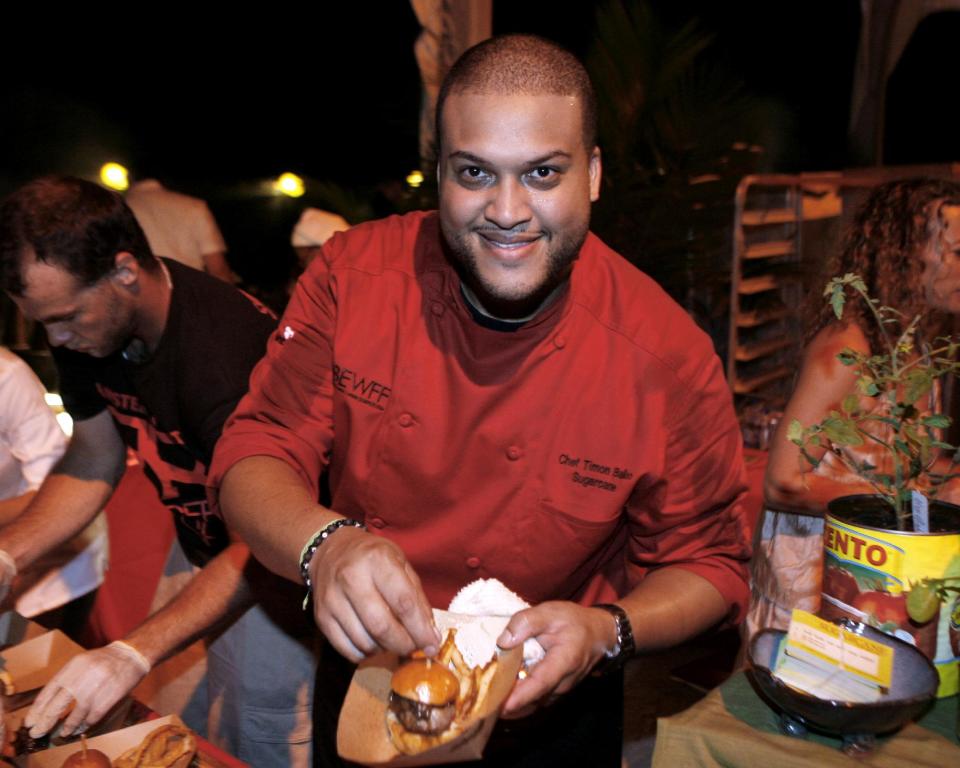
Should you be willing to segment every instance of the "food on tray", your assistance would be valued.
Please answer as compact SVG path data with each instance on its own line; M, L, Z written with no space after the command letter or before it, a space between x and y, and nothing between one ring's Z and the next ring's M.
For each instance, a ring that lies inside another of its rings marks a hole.
M454 718L459 690L459 681L447 667L430 659L412 659L397 669L391 681L390 711L407 731L431 735L443 732L450 726Z
M30 736L30 729L21 724L17 729L14 735L13 742L14 755L22 755L40 751L47 749L50 745L50 735L46 734L42 736L36 737Z
M111 768L111 762L107 755L96 749L89 749L87 745L85 736L82 736L82 746L81 750L68 756L66 760L62 763L61 768Z
M395 747L402 753L415 754L448 742L466 732L466 723L487 694L496 669L496 658L481 667L470 668L454 643L456 629L449 629L436 659L416 658L407 661L396 670L391 681L391 695L386 717L388 732Z
M194 757L197 748L196 739L190 730L184 727L175 725L165 725L153 731L137 746L119 756L113 764L114 768L186 768Z
M17 692L11 675L5 670L0 670L0 686L2 686L2 691L3 695L10 696L14 695Z

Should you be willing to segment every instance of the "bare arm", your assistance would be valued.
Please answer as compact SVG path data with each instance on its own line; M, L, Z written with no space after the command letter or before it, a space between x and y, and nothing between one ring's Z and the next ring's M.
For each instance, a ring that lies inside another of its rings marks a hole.
M250 552L244 543L234 542L202 568L179 594L130 633L125 640L145 656L152 666L202 637L253 603L251 591L244 574Z
M315 621L339 653L355 661L380 649L406 654L419 647L431 652L439 641L428 602L418 578L397 546L388 540L353 528L340 528L323 543L311 562ZM300 581L298 565L302 547L316 531L342 516L316 503L298 475L284 461L263 455L241 459L225 474L220 491L220 505L229 525L243 538L260 561L271 570L294 581Z
M74 536L94 518L110 497L125 468L125 449L109 414L105 411L89 419L76 422L73 436L66 452L20 515L0 530L0 548L10 555L21 569L58 545Z
M865 481L841 482L815 473L810 463L802 457L799 447L786 438L788 426L795 419L805 426L819 422L832 410L839 410L841 400L855 389L856 369L841 364L835 356L846 347L864 352L869 350L867 340L857 326L850 324L845 327L831 326L820 332L808 347L796 387L772 441L764 484L765 497L769 503L823 514L828 501L839 496L857 493L875 493L875 488ZM816 458L823 457L826 446L808 451Z
M6 525L18 516L27 506L36 494L36 491L29 491L21 495L0 501L0 526Z
M67 735L82 726L96 723L124 696L136 686L152 666L214 629L253 602L244 573L250 553L244 544L237 542L232 544L205 566L177 596L127 636L125 640L76 656L65 665L42 690L24 720L35 737L49 732L58 721L66 715L61 732Z
M241 460L227 472L221 485L219 499L220 507L230 529L235 531L247 543L254 554L267 568L292 581L300 582L298 565L301 547L314 532L340 516L316 503L294 470L281 460L263 456L256 456Z

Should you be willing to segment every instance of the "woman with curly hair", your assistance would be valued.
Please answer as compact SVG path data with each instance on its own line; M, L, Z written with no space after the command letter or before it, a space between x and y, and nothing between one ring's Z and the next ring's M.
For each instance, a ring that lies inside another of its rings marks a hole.
M826 302L820 302L809 328L808 343L796 386L771 445L764 489L766 508L758 531L752 568L751 603L745 626L747 637L764 627L786 628L793 607L816 612L820 602L823 518L827 502L839 496L874 492L873 486L853 474L823 446L812 455L823 459L816 468L802 458L798 447L786 439L786 428L795 418L806 426L820 421L855 388L856 368L844 366L836 356L846 348L866 353L882 353L879 330L860 296L848 290L843 320L839 322ZM944 180L916 179L886 183L874 189L856 216L830 274L858 273L866 284L869 295L898 310L908 320L923 313L917 338L931 340L947 329L953 314L960 313L960 184ZM868 448L859 448L858 461L867 458Z

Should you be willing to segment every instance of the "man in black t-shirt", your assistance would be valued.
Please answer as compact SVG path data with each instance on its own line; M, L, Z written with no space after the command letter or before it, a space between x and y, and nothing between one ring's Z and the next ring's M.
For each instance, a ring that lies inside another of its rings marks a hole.
M225 527L206 491L206 475L214 446L225 421L245 391L250 371L262 355L266 342L276 323L272 313L250 297L175 261L161 259L162 276L173 288L163 332L151 353L135 345L100 358L62 346L51 350L60 375L60 390L66 410L80 423L107 409L122 440L137 455L161 502L172 511L180 544L190 561L200 567L229 544Z
M26 720L34 736L49 731L74 701L61 734L93 724L159 661L236 619L255 602L255 591L264 588L270 578L249 559L246 545L230 538L204 483L212 452L225 421L246 389L250 371L262 354L276 321L269 311L232 287L178 263L155 258L131 212L116 194L79 179L52 177L30 183L0 203L0 283L24 314L45 325L59 371L64 404L76 423L69 449L22 515L0 530L0 597L18 571L83 527L106 503L123 472L127 446L135 452L161 500L172 512L181 546L197 571L183 591L120 641L82 655L65 666L39 696ZM306 676L301 690L284 690L284 682L263 672L266 662L250 662L250 653L282 659L288 668L296 665L289 655L309 650L277 646L284 637L230 639L229 635L257 611L251 611L222 637L227 677L240 678L256 712L246 713L246 701L232 701L228 683L216 688L218 720L210 733L221 745L257 766L307 764L309 702L297 701L279 720L271 720L271 709L284 710L283 693L294 699L310 686ZM278 735L305 744L261 744L256 729L266 730L264 742L276 742Z

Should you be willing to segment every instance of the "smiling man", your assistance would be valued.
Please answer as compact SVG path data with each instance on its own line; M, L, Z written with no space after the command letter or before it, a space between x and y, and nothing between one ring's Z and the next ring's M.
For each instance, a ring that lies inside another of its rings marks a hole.
M668 647L740 615L747 593L740 435L720 366L707 338L659 288L588 232L591 202L599 196L601 173L592 88L583 67L566 51L537 37L513 36L488 40L465 53L448 75L438 99L440 210L366 224L331 239L304 277L216 452L213 471L225 516L269 568L312 587L314 618L333 647L351 662L381 650L435 652L438 639L429 608L446 606L459 588L478 578L498 578L534 606L514 615L498 643L510 648L536 636L547 654L513 690L486 753L491 765L619 765L622 736L622 662L634 652ZM315 727L321 759L334 761L332 736L338 705L334 662L326 657L316 690ZM329 477L330 505L317 505L320 476Z

